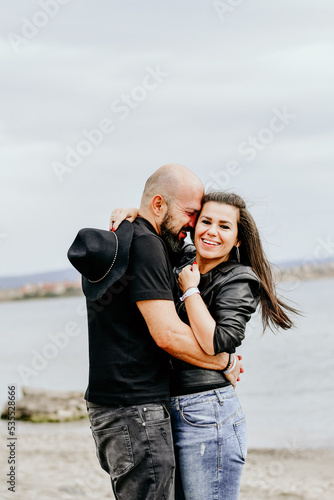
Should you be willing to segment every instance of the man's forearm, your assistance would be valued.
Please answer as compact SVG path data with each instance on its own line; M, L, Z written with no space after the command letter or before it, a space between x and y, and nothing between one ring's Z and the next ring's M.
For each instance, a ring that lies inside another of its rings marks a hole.
M136 303L142 315L156 344L173 356L186 362L206 369L221 370L225 368L228 363L229 355L225 353L221 353L215 356L206 354L199 345L191 329L187 324L183 323L177 315L173 301L163 300L147 300Z
M161 347L173 356L186 362L207 369L220 370L224 369L228 363L229 359L229 353L221 353L216 356L206 354L199 345L190 327L185 324L182 332L172 331L164 335L164 339L162 343L159 342L159 346Z

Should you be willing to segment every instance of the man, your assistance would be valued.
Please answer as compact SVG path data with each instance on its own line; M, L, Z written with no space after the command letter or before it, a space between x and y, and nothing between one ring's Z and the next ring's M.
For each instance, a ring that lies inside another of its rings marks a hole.
M223 353L217 356L206 355L199 346L189 326L181 322L175 311L176 288L169 257L181 249L187 233L195 224L203 194L203 185L197 176L181 165L172 164L161 167L146 182L137 219L132 224L133 234L127 271L101 296L101 284L109 274L107 261L105 265L106 275L96 273L101 279L91 279L86 288L89 329L90 373L86 398L91 426L101 466L110 474L115 498L121 500L173 499L174 456L169 415L165 405L169 396L169 354L192 364L211 369L224 369L228 363L229 356ZM128 245L125 241L127 222L123 222L117 231L109 233L110 243L118 233L123 239L122 245L117 245L115 253ZM237 378L240 371L239 367L231 376ZM96 295L93 291L95 284L100 288Z

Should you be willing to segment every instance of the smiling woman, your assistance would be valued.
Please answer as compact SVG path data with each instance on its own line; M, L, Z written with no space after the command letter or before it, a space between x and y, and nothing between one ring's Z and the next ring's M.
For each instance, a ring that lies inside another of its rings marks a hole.
M154 196L155 203L165 201L164 216L161 234L171 249L178 250L178 264L174 270L181 291L176 307L180 319L189 325L201 348L207 354L213 356L223 353L229 353L229 362L224 371L204 368L190 364L180 359L172 358L170 409L178 474L175 495L176 500L200 500L214 497L220 500L238 500L241 475L247 452L247 437L245 416L229 376L241 357L234 354L244 339L246 325L259 304L261 304L263 327L288 329L294 325L285 311L297 312L277 297L270 265L263 251L257 227L243 200L236 194L217 191L204 196L200 213L195 226L197 206L192 209L186 195L173 198L173 203L165 196ZM117 209L111 217L111 223L118 223L123 218L134 219L138 214L137 210ZM182 246L184 231L194 228L193 239L194 245Z
M199 265L200 271L203 274L207 272L221 262L228 260L231 251L233 246L239 247L240 243L238 240L238 224L239 210L233 206L210 201L205 204L202 210L196 225L195 236L194 242L197 250L197 261Z
M263 251L256 225L243 200L234 193L214 192L204 196L202 207L195 229L193 239L195 247L188 246L176 272L182 295L176 309L182 321L188 322L200 346L207 354L214 355L223 352L230 353L230 362L223 372L199 368L177 359L172 360L173 365L170 404L175 451L180 477L176 490L176 500L197 500L214 497L221 500L238 500L241 475L247 452L247 438L245 418L236 393L226 377L236 362L235 350L244 340L246 324L260 302L264 326L290 328L293 324L283 309L295 312L277 297L269 264Z

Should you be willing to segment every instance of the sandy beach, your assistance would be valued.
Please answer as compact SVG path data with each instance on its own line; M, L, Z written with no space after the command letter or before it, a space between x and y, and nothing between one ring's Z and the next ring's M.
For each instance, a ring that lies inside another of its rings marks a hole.
M99 467L95 453L94 443L86 420L78 422L59 424L34 424L18 423L16 486L15 494L7 490L5 475L8 471L6 444L7 440L5 422L1 424L1 499L40 500L70 500L74 499L109 500L113 498L108 475ZM240 500L332 500L334 496L334 450L297 450L288 448L280 450L249 450L247 461L243 474Z

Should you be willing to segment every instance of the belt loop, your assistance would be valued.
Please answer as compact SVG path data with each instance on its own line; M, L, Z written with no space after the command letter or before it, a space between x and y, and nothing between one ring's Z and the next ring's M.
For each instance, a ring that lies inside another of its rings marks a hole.
M222 405L223 405L223 399L218 389L215 389L214 391L219 401L219 404Z
M169 405L168 406L169 408L173 408L177 410L178 411L180 411L180 404L179 397L175 396L172 396L170 399Z

